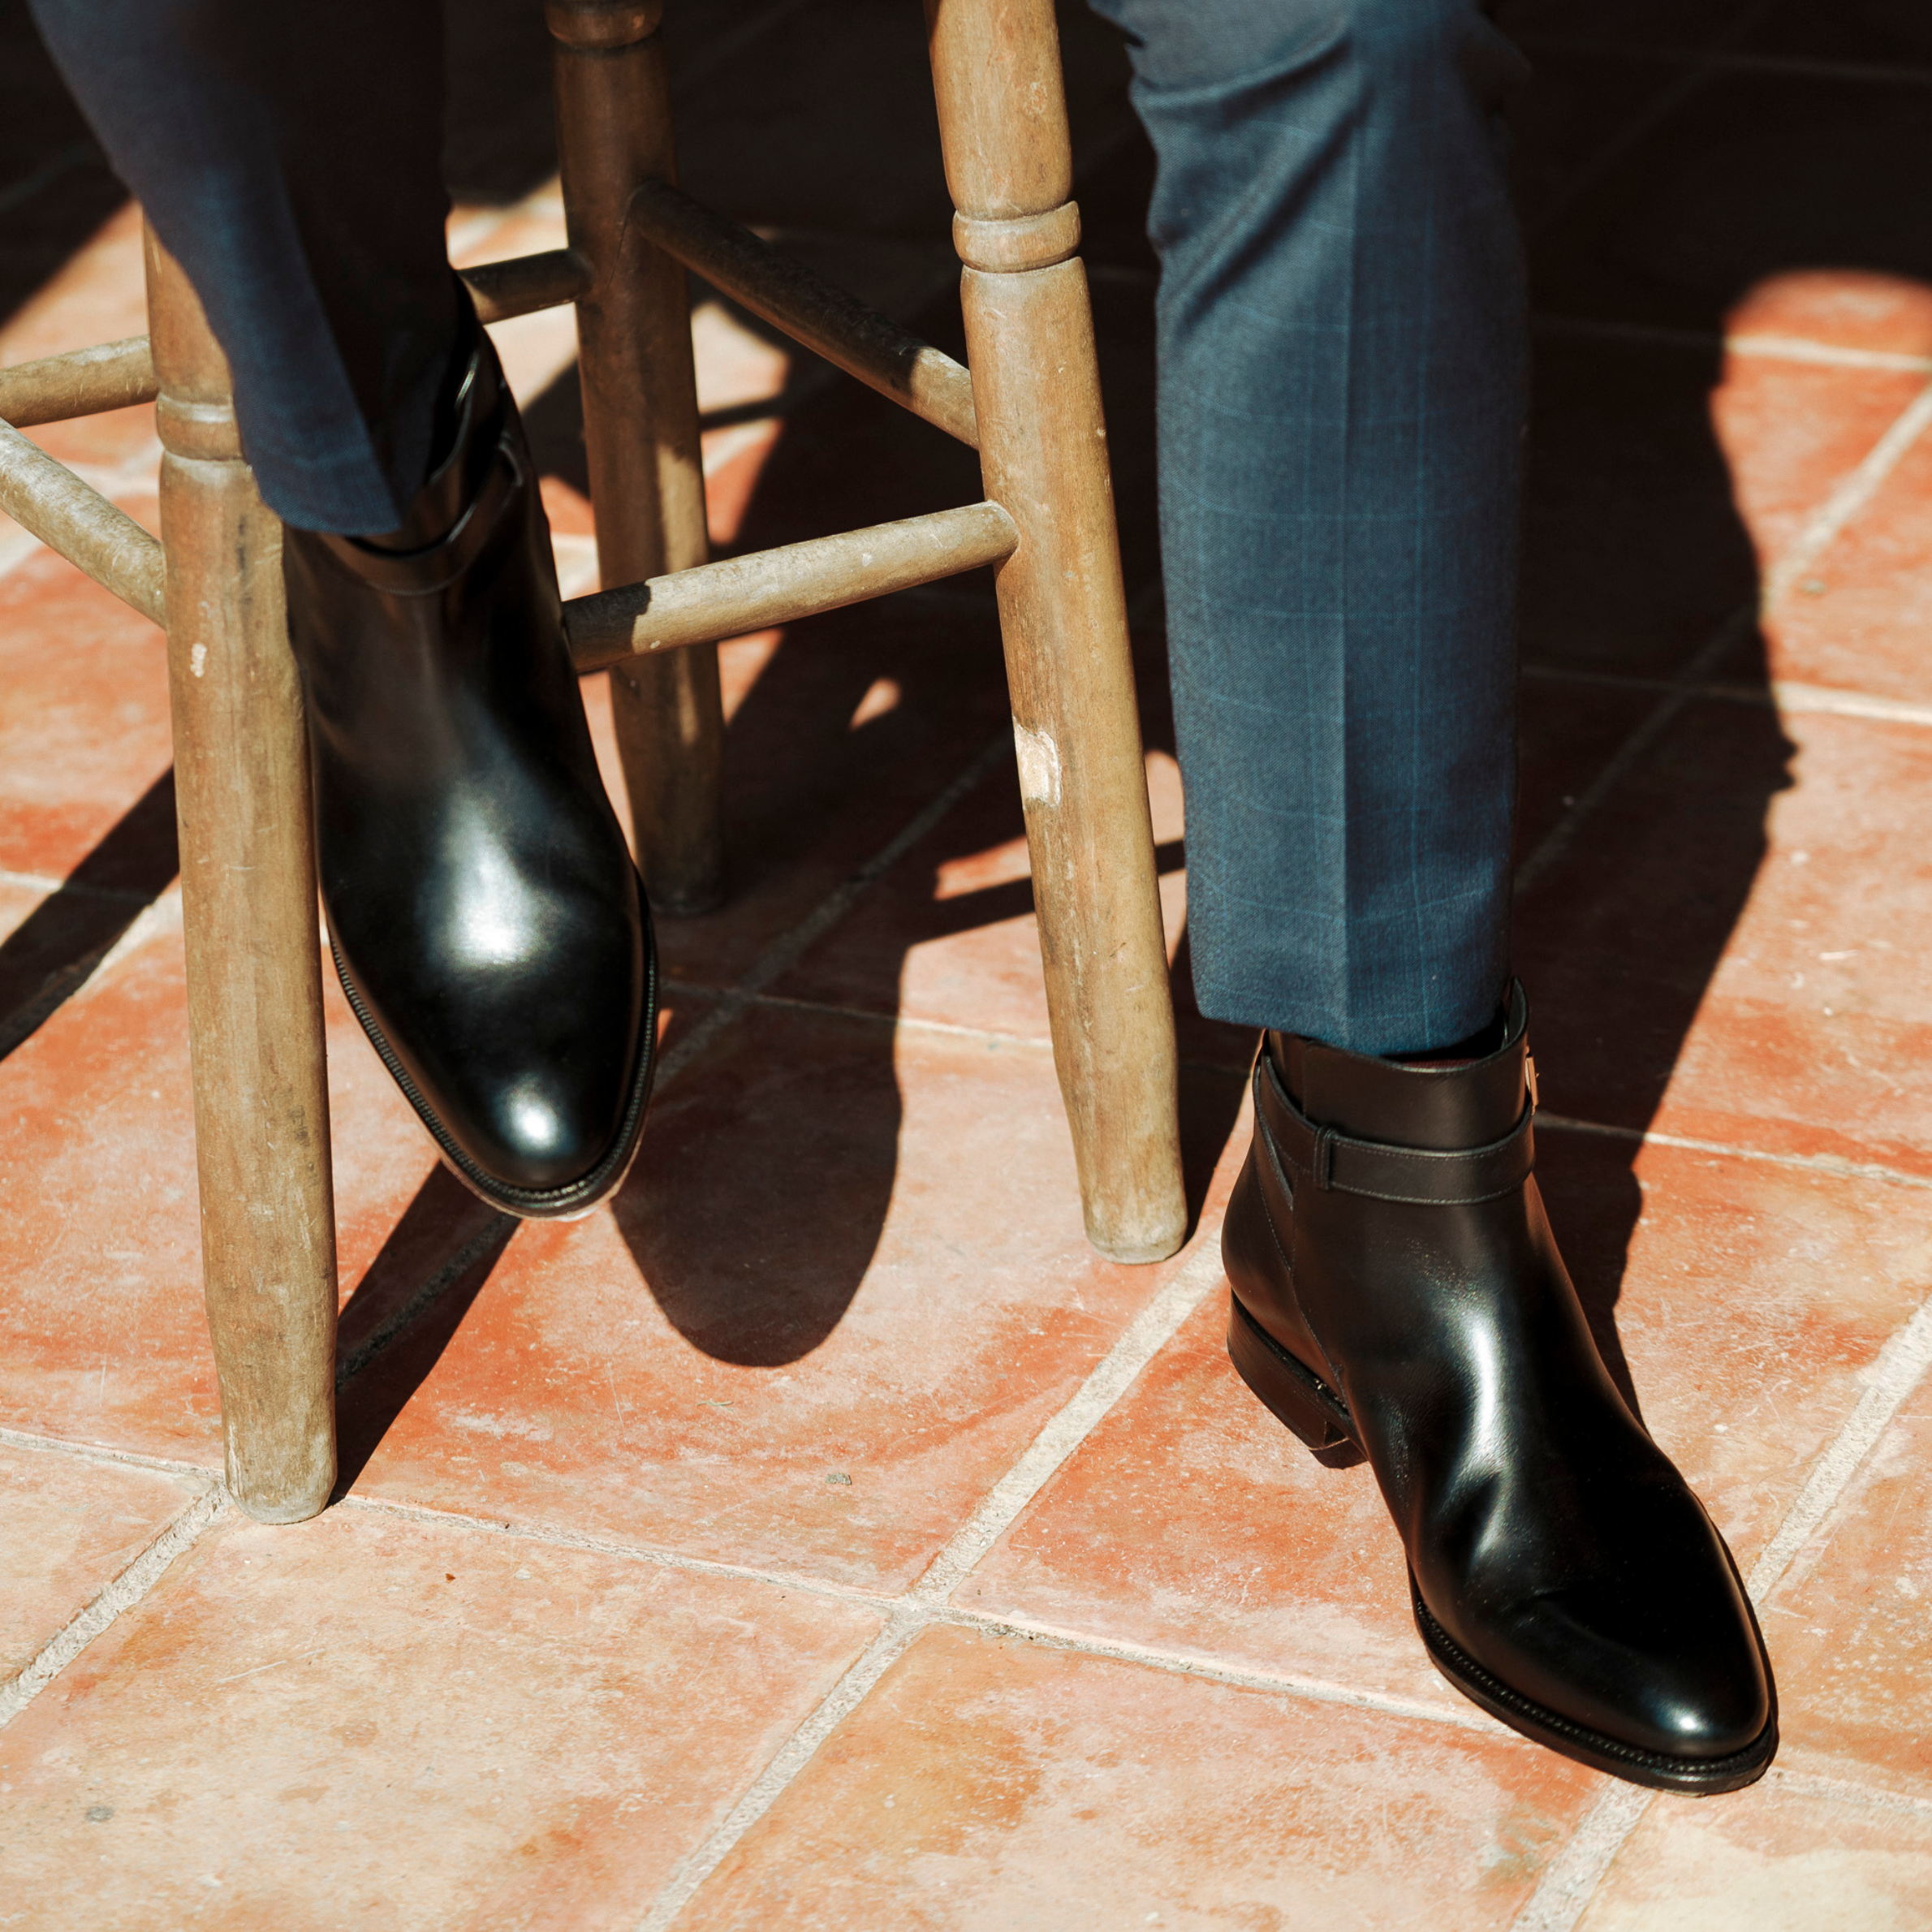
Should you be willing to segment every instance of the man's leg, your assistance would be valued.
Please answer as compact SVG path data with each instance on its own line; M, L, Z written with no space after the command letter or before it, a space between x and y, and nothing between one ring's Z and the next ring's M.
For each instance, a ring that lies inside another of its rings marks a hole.
M1496 114L1523 66L1475 0L1095 0L1136 37L1136 101L1157 148L1162 544L1188 828L1189 927L1203 1011L1266 1029L1254 1071L1255 1136L1223 1227L1234 1364L1253 1391L1326 1462L1369 1460L1404 1539L1420 1632L1436 1666L1466 1694L1529 1736L1635 1782L1690 1792L1731 1790L1763 1774L1778 1742L1769 1665L1730 1557L1700 1505L1610 1383L1550 1231L1535 1180L1525 998L1506 982L1515 725L1514 599L1524 334L1518 239L1505 190Z
M442 15L434 0L330 0L328 5L261 4L261 0L28 0L42 37L115 166L196 287L231 362L245 449L266 501L284 521L307 529L363 533L395 528L430 470L435 404L462 335L460 299L448 269L443 231L448 202L440 170L444 85Z
M655 974L643 894L598 771L565 636L548 528L515 403L446 257L441 172L442 42L437 0L32 0L49 43L113 161L195 287L232 367L240 435L265 499L282 517L291 639L303 679L314 783L318 873L337 968L356 1016L455 1174L494 1207L532 1218L585 1214L619 1186L637 1149L654 1059Z
M1181 8L1159 0L1097 0L1136 40L1134 97L1160 160L1149 227L1163 261L1158 313L1162 546L1177 730L1187 791L1190 942L1198 1002L1209 1016L1294 1031L1376 1054L1443 1047L1493 1017L1507 971L1509 859L1515 786L1515 593L1525 337L1520 242L1502 165L1499 109L1527 71L1520 55L1468 0L1223 0Z

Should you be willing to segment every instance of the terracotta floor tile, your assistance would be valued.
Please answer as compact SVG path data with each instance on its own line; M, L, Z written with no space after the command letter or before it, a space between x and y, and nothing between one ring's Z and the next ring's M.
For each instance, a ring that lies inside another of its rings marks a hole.
M1658 691L1641 686L1532 675L1524 676L1520 688L1520 765L1516 847L1518 867L1535 853L1576 801L1660 701Z
M0 1417L22 1429L208 1464L219 1461L218 1412L201 1298L197 1200L178 896L170 894L127 937L132 949L101 969L0 1063L0 1179L10 1203L8 1241L0 1248ZM429 1279L479 1241L479 1261L494 1257L490 1235L510 1228L442 1171L429 1141L362 1035L324 963L345 1353L395 1316ZM75 921L54 922L50 938L92 945L106 935L85 924L99 907L119 921L131 901L77 899ZM28 929L25 925L0 946L0 975Z
M0 1445L0 1683L10 1680L195 1497L198 1487L179 1477L132 1466L89 1462L75 1455Z
M1560 222L1602 157L1639 121L1675 75L1654 61L1621 57L1615 50L1623 42L1649 46L1696 45L1711 37L1710 8L1655 0L1591 11L1586 50L1575 45L1581 34L1575 11L1555 5L1517 2L1499 8L1496 22L1534 64L1531 84L1516 92L1507 107L1512 134L1510 169L1515 202L1532 237Z
M91 982L0 1063L0 1182L9 1205L7 1241L0 1248L0 1420L28 1432L101 1443L214 1467L220 1463L218 1413L202 1307L184 1005L178 929L135 950L97 985Z
M1710 404L1716 438L1730 470L1736 510L1750 536L1762 568L1773 565L1839 482L1850 474L1926 386L1922 373L1838 369L1738 356L1728 358Z
M1593 1792L1589 1775L1504 1736L1244 1690L955 1629L926 1633L700 1891L684 1921L696 1932L767 1926L970 1928L1274 1927L1302 1924L1443 1929L1507 1926Z
M101 224L72 238L81 244L0 327L0 366L144 334L147 329L140 213L117 184L108 188Z
M701 440L705 478L708 537L713 547L732 552L739 548L738 539L755 502L767 466L781 441L783 426L778 420L764 419L703 431ZM834 527L848 520L831 518ZM833 534L833 528L813 533Z
M1902 81L1921 75L1932 63L1932 38L1922 18L1913 10L1895 10L1879 0L1854 0L1854 4L1829 10L1796 7L1775 7L1750 38L1753 50L1811 60L1851 61L1873 64Z
M1926 665L1923 640L1932 621L1932 439L1921 438L1900 463L1870 503L1809 568L1766 624L1770 663L1775 677L1923 705L1932 701L1932 669Z
M1535 340L1535 379L1524 513L1522 608L1523 653L1528 662L1666 675L1703 645L1729 615L1755 598L1758 568L1750 539L1740 521L1730 466L1713 433L1710 393L1719 376L1716 356L1541 333Z
M165 900L158 905L137 891L83 890L71 886L44 892L37 882L0 882L0 1058L31 1034L58 1005L80 990L117 946L135 946L152 923L170 917L175 908Z
M1707 1932L1865 1932L1868 1927L1923 1925L1932 1915L1932 1810L1846 1794L1822 1792L1800 1780L1782 1779L1775 1767L1764 1783L1717 1801L1660 1799L1645 1815L1578 1921L1578 1932L1675 1932L1693 1926Z
M1519 904L1516 957L1537 1006L1538 1065L1545 1105L1559 1113L1719 1141L1932 1171L1932 1090L1912 1072L1932 1057L1932 1006L1919 962L1929 916L1926 815L1932 804L1932 735L1921 727L1714 701L1693 705L1582 830L1564 860Z
M1160 1284L1162 1270L1106 1264L1085 1243L1057 1082L1044 1052L886 1029L874 1023L770 1009L748 1015L657 1101L639 1164L615 1211L575 1225L527 1223L479 1289L455 1295L352 1385L344 1404L345 1465L362 1492L534 1520L882 1588L908 1584Z
M1772 336L1882 354L1932 357L1932 288L1915 278L1848 268L1796 270L1767 277L1751 287L1727 317L1727 333L1744 337Z
M1926 1471L1932 1464L1932 1391L1922 1384L1873 1450L1831 1516L1795 1560L1766 1609L1765 1626L1780 1662L1781 1725L1793 1765L1932 1798L1932 1692L1925 1671L1927 1599L1932 1596L1932 1522L1926 1503ZM1932 1251L1920 1263L1932 1274Z
M0 869L57 878L70 873L144 795L171 760L164 645L155 628L56 557L43 550L0 578L0 686L8 695L0 727Z
M1535 244L1537 306L1569 315L1714 330L1749 304L1758 286L1796 270L1835 266L1932 286L1932 184L1917 163L1923 139L1921 90L1810 75L1736 71L1711 75ZM1683 71L1651 66L1644 88L1652 97L1682 81ZM1818 10L1777 7L1786 16Z
M725 744L725 827L730 899L716 914L661 922L658 939L666 973L674 979L731 984L771 942L804 917L951 783L1004 727L1009 715L996 634L968 619L875 607L792 626L780 641L751 640L726 649L727 696L734 699Z
M855 912L775 982L778 994L844 1007L975 1026L1022 1038L1044 1039L1048 1029L1021 811L1011 771L1003 765L867 894ZM1561 681L1553 677L1525 683L1518 852L1527 856L1658 700L1654 689ZM1185 885L1179 771L1169 752L1149 753L1149 786L1171 956L1184 944ZM1202 1020L1193 1006L1187 960L1175 959L1175 993L1184 1057L1244 1071L1253 1050L1248 1029ZM1151 696L1159 666L1141 680Z
M340 1508L300 1527L264 1529L231 1516L0 1735L0 1849L17 1923L35 1927L206 1923L224 1926L632 1926L666 1877L873 1632L873 1620L855 1606L451 1526Z
M1628 1149L1592 1136L1540 1134L1539 1169L1554 1224L1614 1373L1634 1387L1647 1424L1706 1501L1747 1569L1799 1491L1809 1466L1856 1405L1869 1365L1921 1297L1932 1208L1919 1196L1774 1167L1647 1147L1632 1171ZM1402 1554L1369 1469L1324 1469L1249 1395L1225 1359L1226 1296L1218 1289L1033 1503L960 1592L962 1603L994 1614L1453 1708L1460 1698L1433 1671L1413 1631Z
M1047 1011L1017 775L1010 760L1004 760L873 888L852 913L774 984L782 995L884 1014L897 1013L1039 1041L1048 1036ZM1171 754L1158 751L1147 757L1149 788L1168 922L1167 941L1171 958L1185 922L1181 798L1179 769Z

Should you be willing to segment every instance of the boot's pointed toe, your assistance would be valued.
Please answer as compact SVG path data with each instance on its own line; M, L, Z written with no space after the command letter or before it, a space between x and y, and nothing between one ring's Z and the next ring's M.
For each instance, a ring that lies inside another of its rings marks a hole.
M455 450L425 489L425 517L441 534L407 549L291 529L284 547L292 637L308 698L321 889L338 972L357 1018L456 1175L491 1205L521 1217L570 1217L588 1212L619 1185L637 1147L653 1067L656 1002L654 947L643 891L599 776L567 649L546 520L520 422L487 341L478 330L459 398Z
M1664 1563L1632 1588L1607 1580L1542 1593L1487 1619L1473 1639L1507 1680L1535 1703L1559 1718L1635 1751L1694 1766L1746 1752L1763 1736L1772 1714L1771 1688L1753 1619L1740 1590L1724 1591L1719 1581L1727 1567L1721 1546L1706 1556ZM1660 1591L1656 1584L1666 1571L1695 1578L1707 1587L1684 1592ZM1431 1612L1436 1632L1448 1635Z
M1256 1136L1227 1210L1223 1256L1234 1292L1228 1340L1236 1368L1257 1395L1326 1463L1369 1460L1407 1546L1416 1622L1433 1661L1457 1688L1507 1723L1567 1755L1640 1783L1690 1793L1733 1790L1762 1775L1778 1746L1775 1692L1767 1654L1729 1551L1697 1500L1631 1412L1606 1371L1548 1227L1536 1184L1526 1003L1516 987L1494 1051L1448 1065L1394 1064L1278 1035L1266 1040L1254 1072Z

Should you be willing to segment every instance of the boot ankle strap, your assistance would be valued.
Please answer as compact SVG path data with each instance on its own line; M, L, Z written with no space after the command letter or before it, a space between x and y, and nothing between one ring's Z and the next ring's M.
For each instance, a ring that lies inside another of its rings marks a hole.
M1516 1126L1503 1137L1478 1148L1448 1152L1409 1149L1356 1138L1308 1119L1291 1101L1266 1053L1258 1058L1255 1078L1257 1125L1294 1189L1305 1176L1317 1188L1395 1203L1437 1205L1471 1205L1500 1197L1520 1188L1533 1171L1533 1102L1527 1102Z

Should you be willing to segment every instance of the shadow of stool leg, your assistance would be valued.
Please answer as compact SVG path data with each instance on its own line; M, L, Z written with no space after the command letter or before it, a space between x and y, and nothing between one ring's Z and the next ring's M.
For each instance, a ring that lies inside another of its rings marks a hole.
M1175 1040L1089 296L1072 202L1071 151L1052 0L926 0L931 61L962 275L962 299L986 493L1019 526L1021 543L996 580L1057 1069L1072 1128L1089 1239L1102 1253L1121 1261L1155 1261L1179 1248L1187 1225L1177 1122Z
M302 698L286 627L279 523L263 505L237 439L226 364L187 278L149 234L146 243L150 324L158 383L168 640L205 1297L221 1392L228 1487L247 1513L263 1521L299 1521L324 1508L335 1480L334 1365L337 1282L311 795Z

